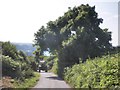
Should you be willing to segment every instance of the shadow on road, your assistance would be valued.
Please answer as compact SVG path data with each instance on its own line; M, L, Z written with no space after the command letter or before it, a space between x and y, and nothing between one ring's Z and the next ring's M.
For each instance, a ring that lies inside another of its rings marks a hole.
M63 80L61 78L54 76L50 76L52 77L45 77L47 78L55 80Z

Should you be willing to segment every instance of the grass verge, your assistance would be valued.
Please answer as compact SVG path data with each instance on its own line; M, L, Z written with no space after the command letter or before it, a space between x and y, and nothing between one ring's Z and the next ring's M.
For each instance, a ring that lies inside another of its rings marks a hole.
M36 85L37 81L39 80L40 74L38 72L34 72L34 77L29 78L24 80L24 82L21 82L17 80L15 80L14 84L15 88L21 88L22 90L26 90L26 88L31 88Z

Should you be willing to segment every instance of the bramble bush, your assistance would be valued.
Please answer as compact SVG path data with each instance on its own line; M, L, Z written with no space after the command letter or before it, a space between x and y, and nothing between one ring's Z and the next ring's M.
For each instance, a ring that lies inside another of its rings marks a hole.
M37 63L34 58L33 56L28 56L22 51L18 51L14 45L9 42L0 42L1 45L0 46L2 46L2 51L1 49L2 53L1 51L2 54L0 56L2 59L0 60L2 63L2 76L5 77L6 77L6 76L11 78L12 82L10 83L14 86L12 87L20 87L24 88L25 87L27 88L32 86L35 85L35 84L39 78L39 73L37 73L33 72L37 70ZM6 86L6 87L10 87L8 86L10 85Z
M27 64L19 61L14 61L11 57L2 55L2 75L5 76L9 76L13 78L18 78L22 80L24 80L24 78L30 78L28 77L33 76L33 72L31 68L29 68Z
M30 60L32 59L30 56L30 58L27 56L26 55L23 51L19 51L17 50L15 45L14 45L9 42L1 42L2 46L1 44L2 48L2 69L3 73L2 71L2 76L9 76L13 78L18 78L16 79L25 80L23 79L28 78L32 76L33 76L33 72L34 68L31 67L34 66L30 63L32 63L32 61L36 62L34 60ZM33 65L35 66L37 65L35 64Z
M20 73L20 64L12 59L11 57L2 55L2 75L6 76L10 76L14 78L16 77L20 77L22 73Z
M96 58L93 60L88 59L85 63L77 64L72 66L72 68L66 68L64 72L64 78L72 87L77 88L116 88L120 89L120 85L119 81L120 79L119 75L120 77L120 72L118 72L119 67L118 64L118 54L113 54L115 55L110 55L104 56L101 58Z

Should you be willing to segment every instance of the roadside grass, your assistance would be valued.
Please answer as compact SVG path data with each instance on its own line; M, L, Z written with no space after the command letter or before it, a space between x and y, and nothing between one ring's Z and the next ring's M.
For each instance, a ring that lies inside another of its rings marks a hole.
M15 88L20 88L20 90L27 90L35 86L38 80L39 80L40 74L38 72L34 72L34 77L29 78L24 80L24 82L21 82L17 80L15 80L14 84Z

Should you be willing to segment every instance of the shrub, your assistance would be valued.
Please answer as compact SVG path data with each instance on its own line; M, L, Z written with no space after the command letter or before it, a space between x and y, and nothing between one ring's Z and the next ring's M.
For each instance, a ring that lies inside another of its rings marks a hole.
M25 78L29 78L33 76L34 76L33 71L34 70L29 69L27 70L22 71L22 73L23 73Z
M14 59L18 58L18 54L17 51L16 46L12 44L9 42L2 42L2 53L3 55L11 57L13 59Z
M38 63L36 62L34 57L32 56L28 56L29 64L30 64L30 68L35 71L37 71L38 65Z
M2 75L5 76L10 76L14 78L16 77L20 77L22 74L20 71L20 63L17 62L12 59L11 57L2 55Z
M93 60L87 60L87 62L81 64L77 64L73 66L72 67L72 68L65 69L64 78L72 87L79 88L115 88L115 87L119 88L120 83L119 82L120 78L118 78L118 74L119 76L120 74L118 71L119 67L118 66L118 54L114 54L116 55L106 56L105 56L101 58L96 58Z
M53 73L58 74L58 58L56 58L58 57L54 58L54 63L52 68L52 72L55 72Z
M32 76L33 76L33 71L29 66L29 65L23 62L23 63L19 61L14 61L11 57L2 55L2 75L5 76L9 76L13 78L18 78L22 80L24 80L24 78L28 78Z

